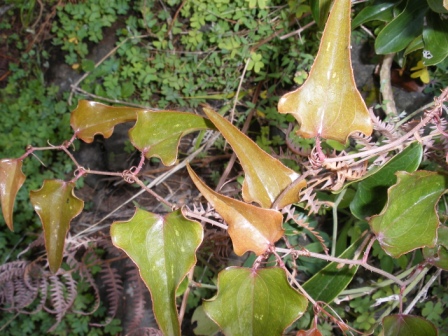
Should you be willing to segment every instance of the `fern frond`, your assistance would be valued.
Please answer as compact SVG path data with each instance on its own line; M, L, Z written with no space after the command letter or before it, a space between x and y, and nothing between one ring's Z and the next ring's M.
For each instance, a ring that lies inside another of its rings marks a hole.
M58 275L52 275L49 277L50 283L50 294L51 292L50 298L51 304L54 309L49 308L48 306L44 306L45 310L51 313L56 315L56 323L47 331L50 332L54 331L59 324L69 308L65 299L64 294L64 289L65 287L61 280L60 280Z
M122 281L121 277L116 269L111 267L109 263L104 263L102 270L100 273L102 283L105 285L106 289L108 304L108 316L106 320L103 325L107 325L112 321L115 316L118 309L123 289Z
M282 211L286 214L286 218L285 221L291 220L298 225L298 226L303 228L310 232L318 241L322 247L325 253L328 254L328 249L326 245L325 246L325 241L319 233L305 221L298 217L294 214L294 208L292 207L282 209L285 211Z

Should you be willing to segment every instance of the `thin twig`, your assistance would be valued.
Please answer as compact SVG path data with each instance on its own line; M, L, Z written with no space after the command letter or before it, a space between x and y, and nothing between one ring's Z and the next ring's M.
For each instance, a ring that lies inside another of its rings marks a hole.
M397 111L394 98L393 93L391 82L391 68L393 60L395 53L391 53L384 56L380 72L380 90L382 94L385 107L384 109L387 116L393 117L397 117Z
M300 35L305 30L315 24L315 21L313 21L294 31L287 34L283 35L278 38L281 40L283 40L295 35Z
M405 314L409 314L415 305L420 299L424 294L425 296L427 292L433 283L440 275L442 271L442 269L438 269L437 271L429 280L425 285L418 293L411 302L403 313Z
M297 250L291 251L290 249L278 248L277 246L276 251L289 254L292 253L298 256L311 257L328 261L333 262L337 262L342 264L357 265L361 266L371 271L381 275L397 283L401 287L405 287L406 283L393 275L383 270L370 265L366 263L361 260L355 260L339 258L312 252L308 251L301 251Z
M191 290L190 286L187 286L183 296L181 306L179 312L179 324L181 325L185 314L188 300L189 295ZM195 268L194 265L188 274L188 281L190 284L193 280L194 270Z

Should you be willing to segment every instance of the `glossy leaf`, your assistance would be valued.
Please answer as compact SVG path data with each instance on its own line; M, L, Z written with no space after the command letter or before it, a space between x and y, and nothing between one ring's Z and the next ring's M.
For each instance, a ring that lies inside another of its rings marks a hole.
M235 267L222 270L218 276L218 293L216 297L204 303L204 309L210 318L216 322L227 336L266 335L274 336L281 335L285 329L303 314L307 306L307 300L289 285L285 272L280 268L268 268L262 269L240 268Z
M382 322L383 326L383 335L386 336L437 336L438 332L436 328L432 323L421 317L417 316L397 314L398 315L390 315L385 317Z
M48 260L51 272L56 273L61 265L66 235L69 229L71 220L75 217L80 214L84 206L84 202L74 195L74 183L57 180L45 180L40 190L30 192L30 200L42 223L44 231L46 251L48 256Z
M435 266L443 269L448 271L448 227L443 225L444 226L440 225L437 231L437 242L435 248L428 248L426 247L422 249L423 255L427 262Z
M341 267L341 264L336 262L331 262L303 284L302 288L315 300L330 303L338 296L340 292L344 290L352 280L357 271L358 266L345 265ZM363 241L363 237L361 237L345 250L340 256L340 258L349 259L353 259L357 250Z
M317 23L320 28L323 27L328 17L329 10L332 2L332 0L311 0L310 5L311 9L311 13L315 22Z
M442 19L441 15L437 13L430 11L425 18L427 23L423 30L423 40L424 44L423 57L423 63L425 66L429 66L437 64L443 61L448 55L448 19Z
M393 8L397 3L393 1L389 1L391 2L386 2L376 3L366 7L361 10L357 16L353 19L352 24L352 30L359 26L367 22L376 20L388 22L393 19Z
M2 159L0 162L0 202L2 209L2 213L5 221L9 229L13 232L13 212L16 196L19 190L23 184L26 178L22 171L22 161L17 159Z
M285 206L299 201L299 193L302 188L306 187L306 180L302 181L283 194L282 193L289 185L299 177L299 175L265 152L253 141L224 118L210 109L204 108L206 114L219 130L232 147L240 162L245 173L245 177L242 189L243 199L247 202L255 202L266 208L270 208L275 200L281 195L281 199L277 200L277 208L281 209Z
M279 113L291 113L300 124L299 135L305 138L320 137L335 140L341 143L346 143L347 137L354 132L361 132L369 136L372 131L372 123L366 106L355 84L350 55L350 12L351 0L336 0L331 11L323 34L318 53L308 78L302 87L283 96L279 102L278 107Z
M419 0L408 0L406 7L402 12L384 27L378 35L375 41L375 49L377 54L387 54L400 51L407 47L409 43L422 33L423 26L423 21L428 7L425 1Z
M248 251L252 251L258 255L264 254L268 248L283 236L284 231L282 227L283 218L280 212L275 210L261 208L224 196L214 191L204 184L189 166L187 166L188 171L194 183L202 194L222 217L229 226L228 232L232 240L234 250L236 254L241 256Z
M92 101L80 100L76 109L72 111L70 121L72 129L74 130L77 137L88 143L92 142L96 134L100 134L107 138L111 136L116 125L130 121L135 121L137 117L137 111L142 111L142 109L127 107L114 107Z
M165 166L173 165L177 161L178 147L181 138L187 134L195 131L209 129L214 129L213 124L207 119L195 114L175 111L139 111L136 124L129 133L132 144L138 149L143 152L147 158L156 157L160 158Z
M152 298L154 314L160 328L164 335L181 335L175 299L176 291L183 279L196 262L196 251L203 239L202 226L197 222L186 219L179 210L171 213L164 217L142 210L138 209L131 220L123 222L114 222L111 227L111 235L113 244L119 248L123 249L130 258L135 262L139 269L141 277L150 291Z
M397 258L403 254L418 248L425 247L434 247L436 242L439 220L435 208L438 201L447 188L447 180L446 176L435 172L423 171L417 171L413 173L397 172L397 183L389 189L387 203L380 215L373 216L369 221L372 231L376 234L378 241L385 252L391 256Z
M350 205L351 212L358 218L363 220L367 217L380 213L387 201L387 188L396 183L397 179L395 173L401 171L413 172L417 169L421 161L423 152L422 146L419 142L414 142L398 154L368 177L361 181L358 186L355 196Z
M448 13L448 1L446 0L427 0L428 4L432 11L436 12L437 13Z

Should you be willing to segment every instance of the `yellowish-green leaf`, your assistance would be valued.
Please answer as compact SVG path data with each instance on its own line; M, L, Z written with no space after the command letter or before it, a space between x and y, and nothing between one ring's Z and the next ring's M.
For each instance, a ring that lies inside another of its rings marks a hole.
M65 239L67 233L72 219L81 213L84 205L83 201L74 195L74 183L57 180L45 180L40 190L30 192L30 199L33 206L40 218L43 226L45 238L45 243L50 269L53 273L57 272L62 262Z
M132 144L138 149L143 152L147 158L156 157L160 158L165 166L173 165L177 161L178 147L181 138L187 134L196 131L208 129L215 129L212 123L207 119L195 114L175 111L139 111L136 124L129 133Z
M189 166L187 166L189 174L196 186L202 194L212 205L215 209L223 218L229 227L228 232L232 240L235 253L241 256L247 251L252 251L258 255L264 254L267 250L272 245L283 236L282 222L283 218L280 212L275 210L260 208L219 194L214 191L204 184Z
M419 61L417 65L416 66L411 68L410 70L413 71L410 76L412 78L420 78L423 83L428 84L430 81L430 77L429 72L427 67L423 65L423 61Z
M4 219L9 229L13 232L13 211L15 199L17 194L19 190L23 184L26 178L22 171L22 161L17 159L2 159L0 162L0 202Z
M355 85L350 55L350 0L336 0L331 10L323 35L317 56L308 78L303 86L296 90L285 95L280 99L278 107L279 113L291 113L300 124L299 135L306 138L319 137L335 140L341 143L345 143L349 135L354 132L361 132L369 136L372 131L372 123L366 106Z
M285 190L294 181L299 177L299 175L265 152L253 141L224 118L217 113L210 109L204 108L206 114L219 130L232 147L240 162L245 173L245 177L242 189L243 199L247 202L255 202L259 204L264 208L270 208L276 200L276 208L280 209L285 206L299 201L299 193L302 188L306 187L306 181L304 180L290 188Z
M114 107L92 101L80 100L76 109L72 111L70 123L77 137L88 143L92 142L96 134L100 134L107 138L111 136L116 125L122 123L136 120L137 116L137 111L142 111L142 109L127 107Z
M181 335L175 298L177 289L186 275L196 262L196 251L203 239L203 233L202 226L197 222L186 219L180 210L171 213L163 217L137 208L135 215L131 220L124 222L116 222L112 224L111 235L113 244L125 251L138 267L142 278L151 293L154 314L160 328L164 335Z
M285 329L303 314L307 306L307 299L291 287L289 283L284 270L280 268L268 268L262 269L240 268L234 267L220 272L218 278L218 293L216 297L204 303L204 309L208 316L219 325L225 335L232 336L262 335L277 336L282 335Z

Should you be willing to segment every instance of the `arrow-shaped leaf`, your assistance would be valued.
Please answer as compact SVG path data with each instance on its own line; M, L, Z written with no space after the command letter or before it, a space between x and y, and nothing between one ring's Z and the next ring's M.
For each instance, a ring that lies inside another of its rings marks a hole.
M437 236L437 229L439 225L439 219L435 208L438 201L441 196L446 190L448 183L446 176L437 172L421 171L417 171L413 173L401 172L397 172L397 183L393 186L389 188L387 203L380 215L373 216L369 221L372 231L376 234L378 241L385 252L393 257L397 258L403 254L418 248L425 247L434 247Z
M366 106L355 84L350 55L350 16L351 0L336 0L330 13L320 45L318 54L312 67L309 76L304 85L295 91L288 93L281 98L278 105L279 113L291 113L300 124L299 135L305 138L320 137L335 140L341 143L346 143L347 137L352 133L358 131L370 136L372 129L372 123Z
M238 157L245 173L245 178L242 189L243 199L247 202L255 202L266 208L270 208L272 204L281 193L281 199L277 200L277 204L276 208L280 209L288 205L299 201L299 193L302 188L307 187L305 179L282 194L282 193L289 185L299 177L299 175L265 152L253 141L224 118L210 109L204 108L206 114L219 130L232 147L235 153Z
M17 194L19 190L23 184L26 178L22 171L22 161L17 159L2 159L0 162L0 202L2 209L3 216L8 227L13 232L13 211L15 199Z
M84 100L80 100L76 109L72 111L70 123L77 137L88 143L92 142L96 134L101 134L106 138L111 136L116 125L122 123L130 121L135 121L137 117L137 111L142 111L142 109L127 107L114 107L91 101Z
M187 166L189 174L196 186L206 199L208 200L229 226L228 232L232 240L235 253L241 256L247 251L252 251L259 255L265 253L270 246L283 236L282 222L283 218L280 212L275 210L260 208L219 194L215 192L203 183L189 166Z
M253 335L281 335L285 329L303 314L307 306L307 300L289 285L285 272L280 268L255 269L245 268L229 268L220 272L218 276L218 293L216 297L204 303L204 310L220 327L225 335L240 336Z
M189 220L184 217L180 210L171 213L164 217L137 208L135 215L131 220L124 222L116 222L112 224L111 231L112 242L116 246L124 250L137 265L143 280L151 293L153 304L153 311L160 328L164 335L181 335L175 300L176 291L183 279L196 262L195 252L203 240L203 232L202 227L198 222Z
M33 206L40 218L43 226L45 238L45 243L50 269L53 273L57 272L62 262L65 239L67 233L72 219L81 213L85 203L74 195L74 183L57 180L45 180L40 190L30 192L30 199Z
M145 153L146 158L159 157L166 166L172 165L176 162L178 151L178 147L180 139L187 134L195 131L215 128L209 120L200 116L190 113L171 111L141 111L137 113L138 117L135 126L131 129L129 133L131 141L136 148Z

